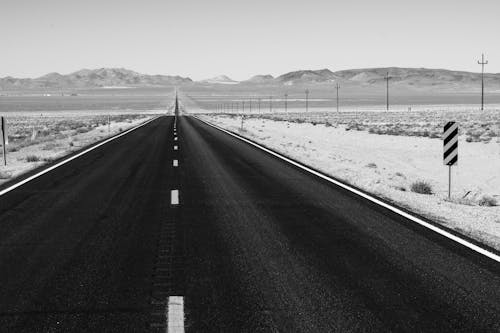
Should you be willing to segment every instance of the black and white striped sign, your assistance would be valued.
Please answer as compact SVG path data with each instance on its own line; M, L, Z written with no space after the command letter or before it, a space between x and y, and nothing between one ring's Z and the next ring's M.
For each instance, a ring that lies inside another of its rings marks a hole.
M444 165L451 166L457 164L458 160L458 124L455 122L448 122L444 127L443 144L444 142L444 156L443 154L444 161Z

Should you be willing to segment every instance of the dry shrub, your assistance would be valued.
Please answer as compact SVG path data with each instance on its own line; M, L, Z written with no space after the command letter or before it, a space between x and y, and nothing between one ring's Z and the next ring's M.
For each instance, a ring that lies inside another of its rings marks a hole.
M497 206L498 204L497 199L493 197L488 195L485 195L481 197L481 198L478 202L479 205L482 206L486 206L490 207Z
M425 181L417 181L411 184L411 191L416 193L423 194L431 195L433 192L432 187L430 183Z
M26 156L26 161L29 162L36 162L40 161L40 157L36 155L30 155Z
M4 171L0 171L0 179L7 179L11 178L12 175L8 172Z

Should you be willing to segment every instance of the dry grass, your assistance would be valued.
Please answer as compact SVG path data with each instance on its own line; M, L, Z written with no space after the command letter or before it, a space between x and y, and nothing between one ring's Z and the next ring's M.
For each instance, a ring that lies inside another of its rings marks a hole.
M429 182L423 181L417 181L411 184L411 191L416 193L429 195L433 194L433 190L432 187Z
M26 161L29 162L38 162L40 161L40 157L36 155L30 155L26 156Z
M8 147L8 152L14 152L26 147L46 142L48 143L41 149L46 150L52 150L58 147L51 141L69 137L88 132L99 126L107 125L108 119L108 115L90 115L74 116L70 117L62 115L52 115L47 117L35 116L17 116L9 117L8 121L9 125L9 137L10 143ZM122 122L130 123L137 119L145 117L143 114L127 114L125 115L114 115L110 117L111 123Z
M10 179L12 176L12 174L8 172L2 171L0 169L0 179L3 180Z
M497 199L491 196L485 195L478 201L478 204L481 206L486 206L490 207L497 206L498 204Z

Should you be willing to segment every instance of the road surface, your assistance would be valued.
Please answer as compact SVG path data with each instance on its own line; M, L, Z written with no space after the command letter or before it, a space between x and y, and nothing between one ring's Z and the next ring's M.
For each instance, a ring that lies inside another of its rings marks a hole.
M500 331L500 269L498 264L390 212L271 156L191 117L177 117L177 141L173 135L174 117L162 117L48 173L0 197L0 331L18 332L142 332L165 331L166 305L170 296L183 296L187 332L307 332L392 331L461 332ZM172 190L178 190L179 205L172 204Z

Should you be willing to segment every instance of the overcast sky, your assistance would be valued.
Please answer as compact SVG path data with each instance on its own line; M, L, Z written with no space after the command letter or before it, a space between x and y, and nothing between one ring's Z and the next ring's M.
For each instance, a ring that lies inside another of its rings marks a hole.
M84 68L123 67L144 73L188 76L194 79L201 79L223 74L239 80L258 74L278 75L292 70L328 68L332 70L387 66L440 68L473 71L481 70L477 62L483 51L490 63L485 69L489 72L500 72L500 0L343 0L245 0L135 0L0 0L0 76L35 77L54 71L65 74Z

